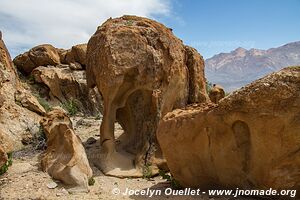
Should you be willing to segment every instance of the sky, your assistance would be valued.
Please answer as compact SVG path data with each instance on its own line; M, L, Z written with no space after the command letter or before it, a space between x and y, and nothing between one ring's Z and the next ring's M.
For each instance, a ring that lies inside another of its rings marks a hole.
M87 42L98 26L110 17L116 17L128 14L143 16L154 19L173 29L174 34L186 44L196 48L204 58L209 58L218 53L229 52L239 47L249 49L253 48L266 49L280 46L287 43L300 40L300 0L0 0L0 29L7 46L13 57L39 44L49 43L59 48L69 48L73 45Z

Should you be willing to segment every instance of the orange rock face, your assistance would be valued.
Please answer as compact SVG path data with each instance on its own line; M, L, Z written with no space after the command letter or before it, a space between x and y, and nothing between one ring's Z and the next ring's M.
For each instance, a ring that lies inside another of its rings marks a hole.
M155 135L157 124L161 117L173 109L182 107L189 103L207 101L207 95L205 91L204 64L202 57L193 49L184 45L181 40L175 37L170 29L159 23L149 19L132 16L124 16L116 19L110 19L100 26L88 42L87 53L87 82L90 87L97 86L104 99L104 115L101 130L102 158L97 165L107 174L122 176L127 175L135 176L134 173L121 172L123 168L128 171L133 168L140 168L149 163L155 166L159 166L164 162L158 146ZM116 120L121 124L125 132L121 139L121 147L117 152L114 136L114 124ZM134 156L132 160L120 153L122 150ZM131 164L135 161L135 167Z
M190 187L211 188L215 186L262 189L270 188L277 189L300 189L300 179L299 175L300 163L300 87L300 67L290 67L269 75L233 93L220 101L219 105L213 104L201 104L197 106L191 106L186 109L178 109L167 114L160 122L157 134L158 140L171 172L178 181L184 186Z
M60 63L60 57L56 48L49 44L44 44L35 47L31 49L23 54L21 54L14 59L14 63L18 68L18 69L26 74L30 74L33 69L39 66L56 65Z
M0 145L6 153L10 152L17 149L21 146L21 137L22 133L26 131L26 128L30 127L30 128L38 124L40 117L39 115L35 113L28 110L20 105L16 104L16 99L15 99L17 91L23 91L24 89L21 85L15 69L11 60L11 58L2 38L2 35L0 31L0 97ZM22 97L22 102L32 108L31 102L36 102L36 106L38 104L37 100L29 94L27 94L25 99Z

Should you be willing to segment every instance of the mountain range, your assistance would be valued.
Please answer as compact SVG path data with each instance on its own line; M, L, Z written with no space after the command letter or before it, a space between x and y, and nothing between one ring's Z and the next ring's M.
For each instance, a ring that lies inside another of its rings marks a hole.
M300 41L292 42L276 48L271 48L267 50L253 49L247 50L240 47L234 50L229 53L221 53L214 56L210 58L205 60L206 68L206 76L209 82L218 84L224 87L224 89L228 92L235 90L255 80L264 76L269 73L273 72L288 66L300 65Z

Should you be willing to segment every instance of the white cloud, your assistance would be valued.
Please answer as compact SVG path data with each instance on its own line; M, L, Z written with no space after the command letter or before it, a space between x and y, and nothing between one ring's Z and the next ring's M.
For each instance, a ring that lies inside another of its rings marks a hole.
M3 33L3 37L13 56L14 56L38 44L49 43L57 47L68 48L75 44L87 42L91 35L95 32L96 28L104 22L108 17L117 17L126 14L130 14L149 17L156 15L170 15L170 9L169 0L0 0L0 29Z

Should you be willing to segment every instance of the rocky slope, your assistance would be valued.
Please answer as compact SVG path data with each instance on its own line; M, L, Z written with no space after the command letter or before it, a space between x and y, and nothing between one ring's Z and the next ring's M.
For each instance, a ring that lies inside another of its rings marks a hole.
M242 48L238 48L230 53L222 53L214 56L210 58L205 61L206 67L206 74L207 78L210 82L219 84L223 86L226 91L232 91L245 85L257 79L262 77L267 74L278 70L284 68L282 67L300 65L300 42L293 42L279 47L266 50L253 49L247 50Z

